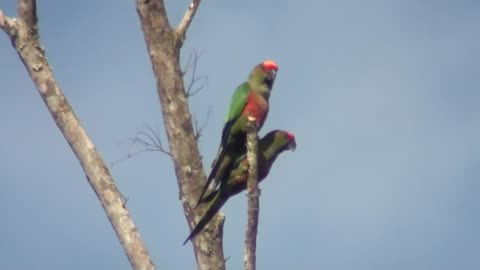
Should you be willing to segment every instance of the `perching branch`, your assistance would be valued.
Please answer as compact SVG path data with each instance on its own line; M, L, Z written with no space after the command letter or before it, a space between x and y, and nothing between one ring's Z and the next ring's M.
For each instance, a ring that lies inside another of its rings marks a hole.
M260 191L258 185L258 167L257 169L258 161L258 146L257 148L258 140L257 131L255 118L249 117L247 127L247 157L249 166L248 169L247 191L248 201L248 220L246 233L244 265L246 270L256 270L256 240L258 227L259 211L259 201Z
M206 183L206 179L192 123L192 118L188 105L188 99L185 89L183 74L180 65L180 52L187 29L200 3L200 0L193 0L178 28L174 30L168 21L163 0L136 0L136 5L148 52L156 80L157 92L159 96L163 118L178 184L184 212L191 230L204 210L204 206L194 209L202 186ZM223 214L218 214L203 231L192 241L198 269L225 269L225 264L222 243Z
M28 72L58 127L69 144L80 163L86 175L87 180L95 192L131 264L133 269L156 269L152 262L134 223L123 203L122 197L115 184L105 164L96 150L95 146L86 133L54 78L52 70L47 60L39 39L36 10L36 4L34 0L18 0L18 7L19 19L11 19L7 17L0 10L0 26L10 38L15 49Z

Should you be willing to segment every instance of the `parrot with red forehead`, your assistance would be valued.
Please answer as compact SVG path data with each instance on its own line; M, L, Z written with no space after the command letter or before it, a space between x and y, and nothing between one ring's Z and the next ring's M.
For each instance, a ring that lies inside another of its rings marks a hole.
M246 151L246 135L248 118L252 117L256 119L256 125L257 131L261 129L268 114L269 108L269 98L278 69L278 65L273 60L267 60L255 66L251 72L247 81L238 86L234 93L232 98L229 112L226 118L225 124L223 129L220 147L217 156L212 165L212 169L210 174L199 198L197 205L202 199L211 183L215 179L215 187L217 187L231 163L234 157Z
M183 244L185 244L203 230L203 229L230 197L235 195L243 191L247 188L247 181L249 176L248 171L248 163L246 150L241 154L237 155L234 159L231 169L224 175L219 187L204 198L201 199L200 203L208 203L205 212L199 221ZM296 144L294 135L286 131L278 130L273 130L258 141L258 153L257 157L258 167L258 181L260 182L266 178L269 173L272 166L279 154L287 150L295 150Z

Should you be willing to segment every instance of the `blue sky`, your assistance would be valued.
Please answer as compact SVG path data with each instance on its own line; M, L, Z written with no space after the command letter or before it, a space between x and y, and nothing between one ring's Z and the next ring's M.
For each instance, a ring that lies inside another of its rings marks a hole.
M233 89L245 80L251 68L264 59L275 59L280 67L270 102L270 114L261 134L277 128L289 130L297 136L297 151L283 154L276 162L268 179L262 184L261 211L257 255L258 269L478 269L480 265L480 165L480 90L479 18L480 4L476 1L277 1L204 1L189 31L182 57L184 62L194 50L203 52L197 74L208 76L208 88L190 99L192 112L202 121L212 111L200 143L204 164L209 165L217 150L223 121ZM55 125L6 36L0 34L0 124L2 128L0 150L0 230L4 234L0 245L0 269L130 269L129 264L77 161ZM133 1L46 1L38 2L41 37L57 79L78 116L108 164L125 156L129 150L125 141L146 124L163 129L155 83ZM114 165L111 171L119 188L129 198L128 207L159 269L193 269L195 264L191 246L181 245L188 232L180 203L171 160L162 154L145 154ZM226 204L225 247L228 269L243 269L243 242L246 220L246 197L240 194ZM170 21L177 24L189 1L167 1ZM15 15L16 1L9 0L0 2L0 7L10 16Z

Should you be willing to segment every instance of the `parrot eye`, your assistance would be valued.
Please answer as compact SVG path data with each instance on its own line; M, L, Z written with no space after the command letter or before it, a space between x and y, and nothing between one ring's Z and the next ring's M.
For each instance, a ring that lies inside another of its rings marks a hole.
M277 72L278 71L273 69L269 71L270 76L274 78L276 77Z

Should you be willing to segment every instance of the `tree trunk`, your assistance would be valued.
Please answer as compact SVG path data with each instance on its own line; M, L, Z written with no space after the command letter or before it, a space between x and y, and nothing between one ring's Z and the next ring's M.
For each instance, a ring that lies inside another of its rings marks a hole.
M204 209L200 206L196 211L194 208L202 187L206 180L196 139L194 135L191 115L189 110L180 63L180 50L185 36L185 32L199 4L199 1L193 1L178 28L174 30L169 24L163 1L159 0L151 1L137 0L137 11L140 19L157 84L157 90L160 100L163 117L180 192L184 213L191 229L194 227ZM225 269L222 242L224 218L222 214L218 214L203 231L193 241L194 252L196 257L198 269Z

